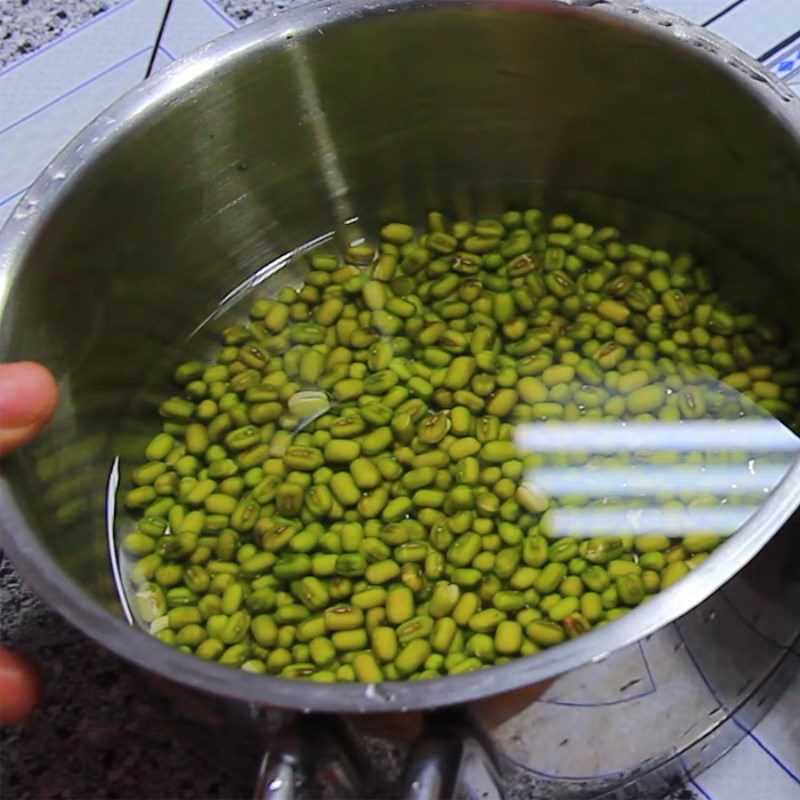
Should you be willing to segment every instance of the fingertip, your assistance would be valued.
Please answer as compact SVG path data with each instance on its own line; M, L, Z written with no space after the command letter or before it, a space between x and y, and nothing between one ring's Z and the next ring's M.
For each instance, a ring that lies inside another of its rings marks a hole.
M56 382L49 370L37 362L25 361L4 364L0 365L0 455L27 442L49 421L55 409L58 399L58 391Z
M39 703L43 695L43 685L39 671L35 664L19 653L10 651L0 645L0 724L16 724L26 719Z
M48 369L36 362L30 361L0 364L0 426L9 428L20 427L43 418L48 419L55 408L57 400L57 386L54 378Z

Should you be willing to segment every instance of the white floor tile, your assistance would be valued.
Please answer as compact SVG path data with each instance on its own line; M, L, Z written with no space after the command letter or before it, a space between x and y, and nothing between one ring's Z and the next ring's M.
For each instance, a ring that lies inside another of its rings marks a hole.
M51 45L41 49L24 60L10 65L0 75L0 134L11 125L33 114L38 110L84 83L91 80L99 73L141 49L154 44L164 11L165 0L130 0L93 19L69 36L58 39Z
M790 774L769 755L768 750L761 746L751 737L746 737L723 758L699 776L695 782L705 795L713 800L800 800L800 782L795 775Z
M710 29L728 39L752 55L757 58L791 34L800 28L800 0L747 0L711 25Z
M650 5L679 15L698 23L702 23L729 6L734 0L660 0L660 2L649 2Z
M150 57L151 44L104 71L99 76L4 133L0 138L3 166L0 176L0 211L7 206L13 207L18 199L15 195L33 181L55 155L87 124L109 105L142 79Z
M174 0L161 42L163 47L173 56L177 58L214 39L235 29L237 25L209 0Z

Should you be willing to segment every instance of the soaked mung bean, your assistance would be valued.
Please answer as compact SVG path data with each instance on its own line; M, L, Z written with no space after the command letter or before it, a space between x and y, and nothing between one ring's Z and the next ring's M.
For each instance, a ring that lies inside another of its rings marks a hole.
M222 332L223 347L213 364L190 360L174 371L179 391L159 406L164 428L148 443L124 501L139 523L123 537L136 615L164 643L252 673L326 682L424 678L465 673L512 657L529 656L614 620L696 569L723 540L713 532L693 531L681 537L625 529L589 538L559 534L553 513L560 508L593 510L593 499L578 492L555 498L525 476L549 463L543 453L521 451L513 438L516 425L535 422L621 421L678 423L683 420L776 417L797 430L800 369L775 328L719 299L709 273L692 258L625 242L618 231L528 209L472 222L431 213L424 233L401 221L383 226L378 249L362 242L336 254L313 252L306 283L255 301L248 320ZM664 453L558 454L551 464L596 470L676 463L677 454ZM714 504L714 498L690 497L666 484L657 500L672 511ZM748 456L697 453L680 456L694 466L745 463ZM645 501L630 496L627 507L635 511Z

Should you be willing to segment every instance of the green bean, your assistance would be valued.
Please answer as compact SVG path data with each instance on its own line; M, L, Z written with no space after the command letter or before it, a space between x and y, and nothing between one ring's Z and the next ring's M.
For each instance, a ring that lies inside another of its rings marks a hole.
M623 552L623 545L620 537L611 536L607 537L600 537L593 539L584 541L579 548L581 555L589 561L596 564L605 564Z
M327 630L332 631L341 631L357 629L363 624L363 612L360 608L353 606L340 605L327 608L323 615Z
M167 613L168 625L174 630L179 630L183 627L190 624L196 624L202 622L202 616L198 608L194 606L179 606L169 610Z
M424 615L419 615L406 620L397 629L398 642L402 645L411 640L419 638L427 638L431 633L434 625L434 621L431 617Z
M519 622L511 620L505 620L500 622L495 631L494 644L497 653L501 655L514 655L519 652L522 646L523 634L522 626Z
M694 534L684 536L682 542L687 551L692 554L709 552L717 547L721 541L721 536L712 534Z
M500 464L510 459L513 459L517 454L516 448L512 442L500 441L488 441L482 447L480 454L481 461L491 464Z
M550 497L527 475L540 466L568 466L569 459L517 451L513 430L518 423L615 419L670 422L766 412L797 425L800 374L775 331L718 299L708 273L690 258L623 242L616 228L595 228L564 213L548 219L537 209L452 225L434 211L423 236L403 222L383 226L379 253L366 241L346 248L342 257L315 252L305 284L254 302L248 322L225 329L216 363L186 362L174 372L180 392L159 406L164 430L149 441L125 495L125 506L145 516L120 541L134 560L135 612L165 642L249 671L318 681L422 678L464 672L554 645L614 619L693 570L722 542L716 534L630 536L627 532L575 540L556 530L559 507L587 505L585 496ZM659 496L668 508L685 503L668 485ZM649 455L653 464L677 464L669 452ZM720 463L711 456L688 454L691 464Z
M359 653L354 657L352 665L357 679L362 682L380 682L383 678L383 673L375 657L370 653Z
M352 595L351 600L353 605L365 611L377 607L382 606L386 603L387 591L382 587L372 587Z
M453 390L462 389L468 384L474 373L476 368L475 358L471 356L457 356L448 366L444 381L444 386L449 389Z
M556 562L552 562L545 565L534 583L536 590L542 594L549 594L555 590L567 574L567 567L562 563Z
M412 226L406 224L396 223L391 223L384 226L380 232L381 239L398 246L407 244L412 241L414 234L414 230Z
M241 642L228 647L219 658L219 663L235 667L240 667L250 656L251 647L249 643Z
M368 646L368 636L366 630L362 629L356 629L354 630L348 630L338 631L332 634L331 641L338 652L349 652L362 650Z
M448 561L459 566L465 566L470 563L480 550L481 546L481 540L479 535L475 533L465 533L457 539L448 550L447 555Z
M545 537L537 534L526 538L523 542L522 549L522 558L525 564L531 567L541 567L547 562L548 554L548 544Z
M400 674L408 676L417 670L424 662L431 653L431 647L429 643L423 639L414 639L406 644L400 651L394 661L395 666Z
M452 583L437 586L431 597L429 609L430 615L437 619L449 615L455 608L461 596L461 590L457 585Z
M683 562L678 561L667 564L661 574L661 590L665 589L669 587L689 572L689 567Z
M563 621L566 617L575 612L579 609L580 603L577 597L564 597L549 608L547 614L552 621L559 622Z
M372 649L377 659L385 664L395 661L399 649L397 637L395 630L391 627L381 626L374 629L371 634L371 643Z
M580 610L584 617L591 623L599 621L603 615L603 609L602 600L599 594L595 592L587 592L580 596Z
M563 642L566 638L566 634L562 626L554 622L547 620L534 620L528 624L525 630L527 637L536 644L540 646L547 647Z
M468 625L470 629L478 632L485 633L494 630L506 617L506 613L496 608L489 608L475 613L470 619Z
M590 625L588 621L582 614L576 612L569 615L563 619L561 624L569 639L582 635L589 631ZM616 611L620 609L613 609Z
M386 598L386 608L387 620L394 625L398 625L411 618L414 614L415 603L413 594L407 587L400 585L390 589Z

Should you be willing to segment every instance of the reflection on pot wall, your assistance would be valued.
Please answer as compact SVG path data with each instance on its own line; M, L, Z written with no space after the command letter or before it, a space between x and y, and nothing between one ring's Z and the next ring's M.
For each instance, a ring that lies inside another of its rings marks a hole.
M672 784L679 786L687 775L696 775L749 732L768 710L800 667L800 515L796 517L754 562L699 607L675 623L596 664L589 665L557 679L534 704L522 696L515 714L504 711L500 724L489 721L492 700L486 701L489 711L477 710L478 720L488 721L493 741L511 763L511 784L528 786L532 797L587 798L613 792L636 780L638 792L650 785L656 797Z

